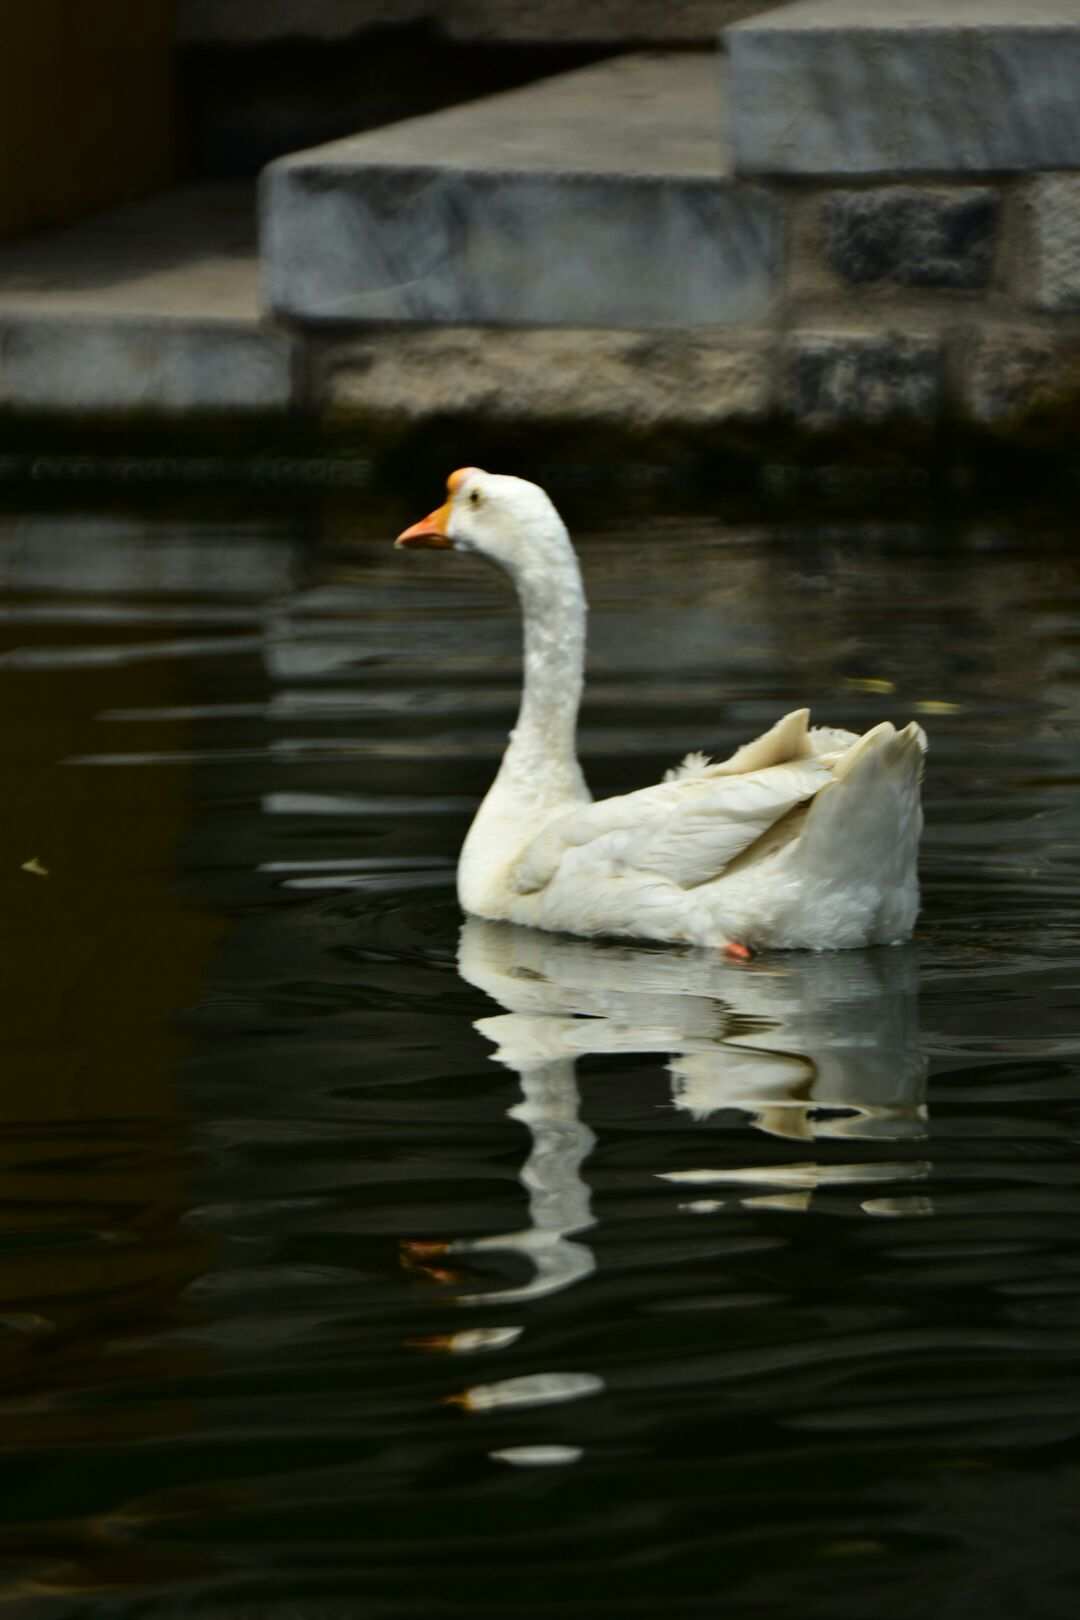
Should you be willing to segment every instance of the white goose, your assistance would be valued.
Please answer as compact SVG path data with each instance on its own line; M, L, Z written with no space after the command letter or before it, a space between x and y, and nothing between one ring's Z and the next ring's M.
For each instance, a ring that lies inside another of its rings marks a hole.
M917 852L922 823L920 791L926 737L914 721L899 732L887 721L864 734L808 726L808 710L795 710L721 764L693 754L655 786L594 803L577 760L574 735L584 679L585 599L576 557L564 525L544 490L520 479L466 467L450 475L446 504L399 535L396 545L473 551L504 569L517 589L524 617L524 687L519 715L495 780L472 822L458 864L458 893L463 910L480 917L582 935L618 935L723 948L738 957L761 947L828 949L901 942L910 936L918 910Z

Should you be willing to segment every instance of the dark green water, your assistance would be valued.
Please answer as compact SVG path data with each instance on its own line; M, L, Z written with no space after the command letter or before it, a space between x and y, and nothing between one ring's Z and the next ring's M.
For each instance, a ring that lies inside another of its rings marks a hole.
M645 783L691 746L723 753L799 702L850 727L917 714L930 732L924 914L912 947L823 957L765 955L750 965L471 927L460 944L452 861L515 713L518 623L502 584L466 558L394 554L388 542L412 512L191 521L41 513L0 518L4 998L0 1199L0 1612L39 1617L739 1616L808 1620L1071 1616L1080 1572L1080 570L1065 531L741 528L650 519L580 541L593 610L582 754L598 793Z

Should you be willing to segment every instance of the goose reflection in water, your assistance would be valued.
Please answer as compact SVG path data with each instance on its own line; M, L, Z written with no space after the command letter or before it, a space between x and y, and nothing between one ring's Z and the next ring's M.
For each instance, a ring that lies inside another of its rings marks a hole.
M596 1261L580 1235L594 1224L583 1168L596 1138L581 1118L576 1063L585 1054L668 1053L672 1103L703 1123L722 1110L740 1110L760 1132L800 1142L832 1137L908 1142L926 1136L926 1061L919 1038L916 959L912 947L783 956L739 965L705 951L610 945L469 918L461 931L458 959L460 975L508 1009L475 1025L495 1046L494 1059L519 1073L523 1099L508 1112L531 1132L531 1147L520 1177L529 1197L529 1223L521 1231L453 1244L456 1253L511 1249L531 1261L534 1276L519 1287L463 1296L468 1304L531 1299L566 1287L593 1272ZM746 1208L807 1209L817 1187L921 1179L930 1171L924 1160L836 1162L830 1160L656 1173L687 1188L724 1187ZM869 1214L923 1213L926 1200L867 1199L861 1207ZM710 1213L727 1201L694 1198L680 1207L692 1213Z

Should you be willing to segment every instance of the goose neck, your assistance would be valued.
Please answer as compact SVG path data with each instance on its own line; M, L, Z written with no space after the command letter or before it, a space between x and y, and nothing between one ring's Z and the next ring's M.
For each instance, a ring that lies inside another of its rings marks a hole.
M583 689L586 603L575 559L570 551L562 567L535 574L524 572L515 579L524 620L524 678L521 705L508 752L508 763L529 769L572 770L576 777L576 723Z

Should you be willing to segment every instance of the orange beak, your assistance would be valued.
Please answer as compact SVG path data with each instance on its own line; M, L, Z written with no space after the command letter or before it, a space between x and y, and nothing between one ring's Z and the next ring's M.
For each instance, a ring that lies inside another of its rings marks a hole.
M451 515L451 503L448 501L419 522L404 530L396 539L395 546L399 548L417 547L436 548L450 548L453 544L447 532Z

